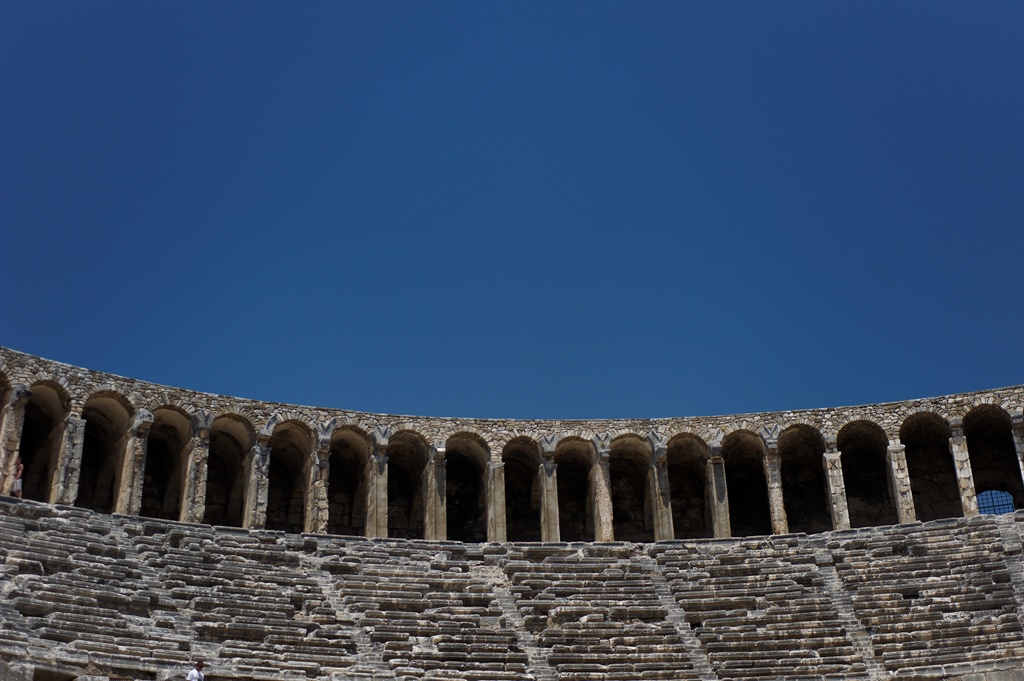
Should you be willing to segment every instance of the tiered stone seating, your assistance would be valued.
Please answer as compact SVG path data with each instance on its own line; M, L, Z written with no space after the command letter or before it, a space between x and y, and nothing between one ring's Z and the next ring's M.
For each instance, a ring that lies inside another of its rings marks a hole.
M656 545L651 550L669 587L704 649L716 674L722 679L786 678L790 679L867 678L867 668L843 626L813 559L815 554L794 537L776 537L757 540Z
M632 546L594 546L579 547L523 546L519 552L511 552L503 566L527 628L538 635L538 644L547 649L547 661L558 670L560 681L627 681L698 678L690 658L654 589L648 571L632 556Z
M1002 537L994 520L980 517L969 522L962 519L876 529L848 535L834 535L828 545L835 559L836 569L851 597L854 611L871 636L874 652L886 669L891 671L1024 658L1021 615L1007 566L1002 557Z
M136 559L128 549L117 519L70 509L56 513L47 507L27 504L4 504L0 510L3 516L0 546L7 572L5 583L4 631L14 631L15 640L26 644L27 654L42 653L58 662L96 665L113 670L156 670L169 659L188 657L189 638L158 627L162 606L146 581Z
M501 610L487 581L473 575L465 546L453 543L371 541L350 541L322 552L322 568L335 574L333 586L345 608L358 615L357 623L368 633L382 660L398 679L422 679L482 681L509 681L527 678L527 658L514 633L502 628L500 620Z
M356 647L351 635L352 621L336 612L327 601L317 580L307 575L301 564L302 551L314 552L317 540L278 533L216 532L210 528L169 526L151 521L143 530L147 538L139 543L140 556L167 591L167 597L180 613L186 613L198 644L205 657L246 675L276 677L314 677L344 670L355 662Z
M1024 658L1022 513L1009 517L964 519L832 533L639 545L613 544L462 545L458 543L288 535L99 514L0 497L0 677L5 665L40 665L38 678L179 679L193 658L206 658L212 679L266 681L543 681L748 680L951 678L976 672L1019 673Z

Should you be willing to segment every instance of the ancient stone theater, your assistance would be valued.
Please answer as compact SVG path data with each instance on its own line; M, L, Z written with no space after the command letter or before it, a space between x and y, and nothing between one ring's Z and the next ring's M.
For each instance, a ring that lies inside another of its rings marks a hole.
M201 659L207 679L351 681L599 681L785 679L1024 679L1024 510L1024 386L885 404L713 417L584 421L421 418L261 402L162 386L84 369L0 348L0 679L28 681L181 679Z

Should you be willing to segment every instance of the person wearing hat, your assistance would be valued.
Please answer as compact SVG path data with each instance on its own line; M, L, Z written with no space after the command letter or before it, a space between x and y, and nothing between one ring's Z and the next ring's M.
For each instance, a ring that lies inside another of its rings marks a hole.
M198 660L195 664L195 668L187 674L186 681L204 681L204 676L203 672L204 664L202 660Z

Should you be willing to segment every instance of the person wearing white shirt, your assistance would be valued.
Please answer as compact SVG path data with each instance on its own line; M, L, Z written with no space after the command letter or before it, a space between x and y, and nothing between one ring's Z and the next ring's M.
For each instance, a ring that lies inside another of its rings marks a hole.
M186 681L204 681L204 676L203 671L204 664L202 660L200 660L195 663L195 668L187 674Z

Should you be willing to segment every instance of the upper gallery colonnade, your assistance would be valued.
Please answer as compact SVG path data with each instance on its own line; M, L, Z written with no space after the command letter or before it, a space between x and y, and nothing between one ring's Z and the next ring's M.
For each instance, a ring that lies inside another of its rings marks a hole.
M23 493L26 498L113 513L281 531L468 541L648 541L820 531L979 514L979 502L1024 509L1024 387L1016 387L886 404L712 417L572 421L438 418L387 415L261 402L178 389L96 372L0 347L0 493L10 493L19 456L24 466Z

